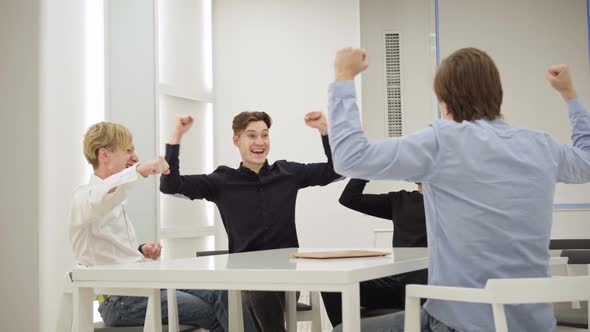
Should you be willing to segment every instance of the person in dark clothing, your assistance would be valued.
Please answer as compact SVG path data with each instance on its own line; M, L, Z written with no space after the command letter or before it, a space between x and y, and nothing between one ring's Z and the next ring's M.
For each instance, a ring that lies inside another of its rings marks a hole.
M234 118L232 128L234 132L233 142L240 152L242 162L237 169L226 166L219 166L213 173L206 175L180 175L179 166L179 145L182 137L192 126L193 120L192 116L177 116L175 128L170 143L166 145L166 160L170 166L170 174L161 177L160 192L167 194L180 194L192 199L205 199L216 204L228 235L229 253L285 248L299 246L295 224L295 212L296 198L299 190L311 186L326 186L341 177L334 172L327 134L327 120L322 112L309 112L304 119L308 126L319 130L328 162L306 164L281 160L269 164L267 157L270 147L269 129L271 125L271 118L264 112L242 112ZM248 304L258 326L261 331L279 332L285 331L284 320L284 292L244 292L244 301Z
M427 241L424 204L421 184L418 184L418 190L410 192L404 190L385 194L364 194L363 192L368 181L357 179L351 179L345 188L339 200L342 205L359 212L384 219L392 220L394 227L392 247L427 247ZM368 281L360 283L360 303L362 307L369 309L378 309L391 308L403 310L405 303L405 285L410 284L427 284L427 269ZM322 292L322 296L329 319L334 327L342 323L342 306L341 293Z

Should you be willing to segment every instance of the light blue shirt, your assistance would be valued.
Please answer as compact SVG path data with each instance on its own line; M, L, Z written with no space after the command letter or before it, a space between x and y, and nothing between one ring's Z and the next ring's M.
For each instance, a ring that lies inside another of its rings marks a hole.
M552 206L556 182L581 183L590 181L590 117L581 103L576 100L569 100L568 109L574 146L564 145L545 133L512 127L501 119L457 123L449 120L436 120L429 127L404 137L374 142L368 141L361 127L353 81L337 81L329 86L329 136L336 172L347 177L369 179L392 179L423 183L430 259L429 284L436 285L483 288L489 278L549 277L549 254L548 249L552 219ZM434 300L429 300L424 307L430 314L450 327L463 331L494 331L491 305ZM505 306L510 331L552 331L555 325L551 304Z

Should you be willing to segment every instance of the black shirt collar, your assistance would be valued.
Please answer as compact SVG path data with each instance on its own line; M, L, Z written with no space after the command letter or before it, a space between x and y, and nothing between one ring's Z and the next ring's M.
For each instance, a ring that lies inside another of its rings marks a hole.
M242 174L247 175L254 176L265 173L271 170L272 168L269 164L267 159L264 164L261 168L258 174L257 174L253 171L250 169L244 166L242 162L240 162L240 167L239 165L238 171Z

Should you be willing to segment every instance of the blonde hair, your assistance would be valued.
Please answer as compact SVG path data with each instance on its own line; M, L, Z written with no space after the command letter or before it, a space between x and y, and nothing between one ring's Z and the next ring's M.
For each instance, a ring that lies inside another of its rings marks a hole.
M105 148L109 151L114 152L117 148L132 149L132 135L128 128L116 123L108 122L100 122L91 126L84 135L83 148L84 155L89 164L91 164L95 170L98 166L98 152L100 148Z

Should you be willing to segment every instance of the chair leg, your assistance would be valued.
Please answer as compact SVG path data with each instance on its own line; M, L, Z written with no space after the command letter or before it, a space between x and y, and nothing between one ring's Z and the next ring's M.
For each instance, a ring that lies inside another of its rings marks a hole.
M321 315L321 306L320 293L316 291L312 291L311 293L310 291L310 304L312 308L311 319L312 332L322 332Z
M572 301L571 304L572 309L581 309L581 305L580 301ZM574 276L575 274L573 272L570 264L567 264L566 266L567 276Z
M409 332L419 332L421 328L420 319L420 298L406 295L405 304L405 312L404 327L404 331Z
M287 332L297 332L297 320L296 316L297 300L296 292L292 291L288 291L290 292L285 292L285 314L286 318Z
M179 332L179 325L178 308L176 292L176 289L167 289L168 309L168 332Z
M506 316L505 317L504 305L502 304L492 304L493 313L494 319L494 321L498 323L498 326L495 327L497 332L508 332Z
M145 321L144 324L144 332L162 332L161 302L160 289L151 289L148 298L148 302Z

